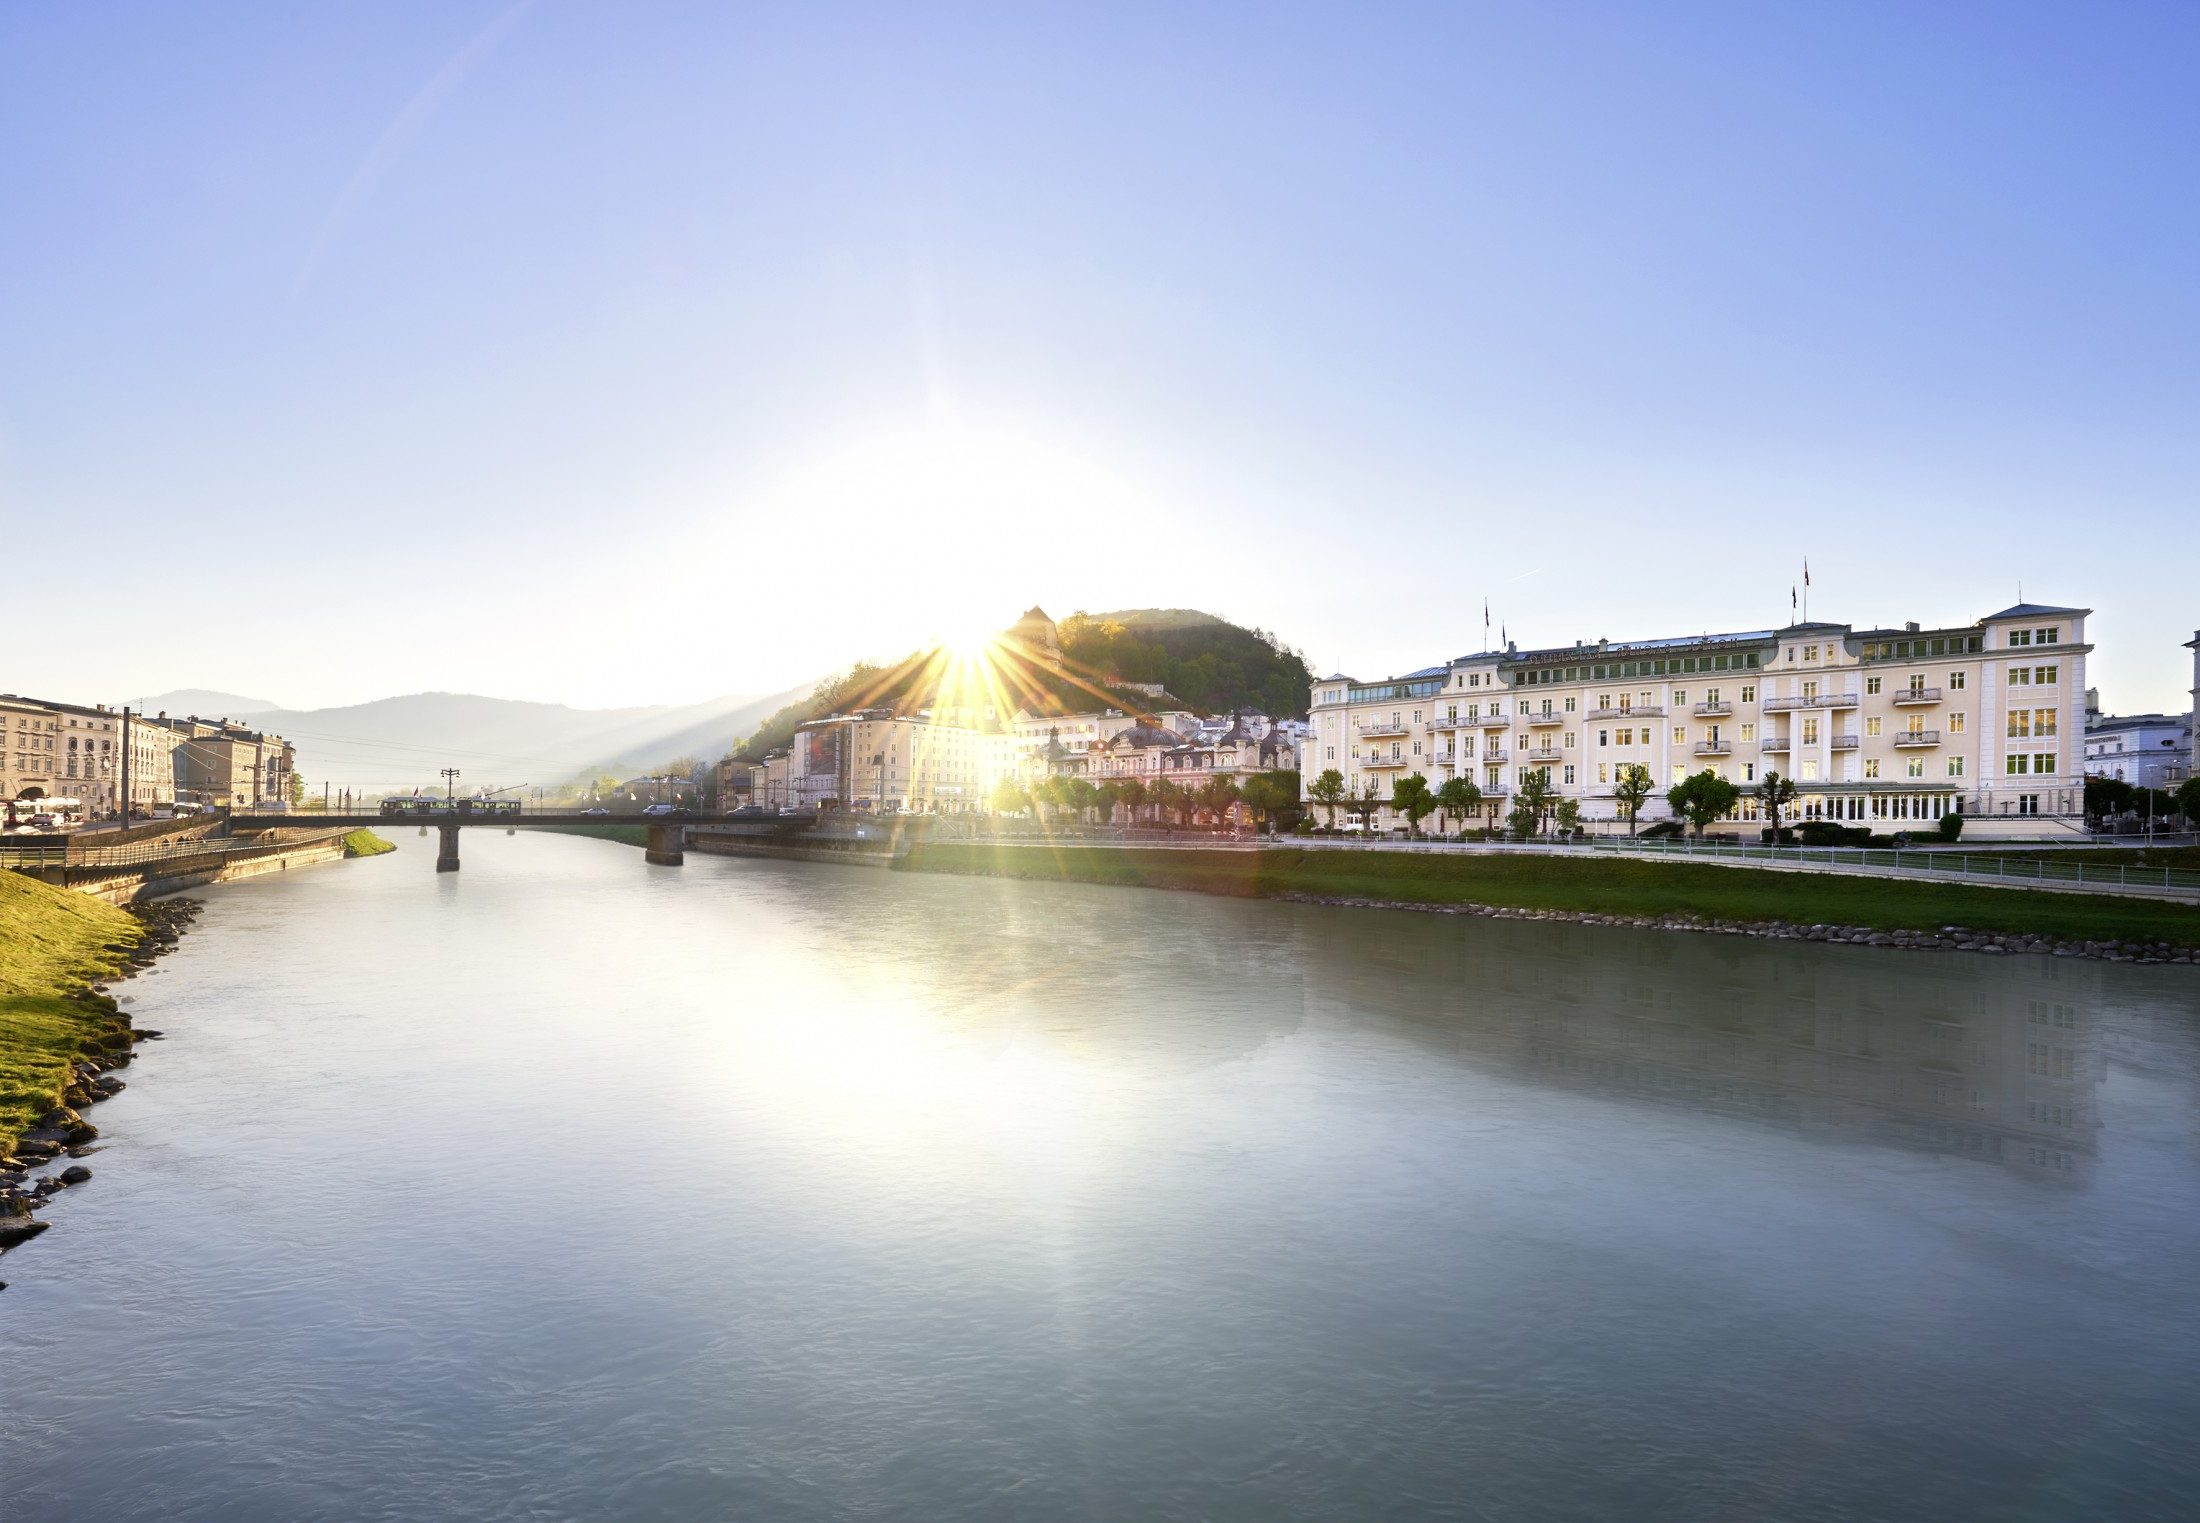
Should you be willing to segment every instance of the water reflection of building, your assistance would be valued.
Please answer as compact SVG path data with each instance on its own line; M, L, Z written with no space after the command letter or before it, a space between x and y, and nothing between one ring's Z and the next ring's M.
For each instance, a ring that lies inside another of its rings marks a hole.
M1538 922L1394 918L1378 938L1352 939L1364 921L1314 928L1324 946L1309 954L1310 1000L1336 1014L1382 1013L1479 1061L1500 1060L1544 1082L1723 1114L1803 1134L1962 1155L2042 1177L2075 1182L2088 1178L2097 1155L2095 1094L2106 1064L2098 1023L2100 968L2072 960L1911 955ZM1433 1004L1418 996L1446 987L1451 997Z

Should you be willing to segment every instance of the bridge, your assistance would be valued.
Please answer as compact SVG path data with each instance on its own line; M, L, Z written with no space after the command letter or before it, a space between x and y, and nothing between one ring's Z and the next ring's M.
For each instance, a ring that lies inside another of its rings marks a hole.
M811 829L817 823L814 815L733 817L686 810L670 815L634 809L526 808L517 810L470 807L473 801L461 800L434 808L403 812L306 810L276 814L237 810L227 817L231 831L250 832L281 829L435 827L440 836L436 872L460 870L459 836L463 828L542 829L575 826L637 826L647 829L646 861L663 865L683 864L687 830L702 827L744 835L779 837Z

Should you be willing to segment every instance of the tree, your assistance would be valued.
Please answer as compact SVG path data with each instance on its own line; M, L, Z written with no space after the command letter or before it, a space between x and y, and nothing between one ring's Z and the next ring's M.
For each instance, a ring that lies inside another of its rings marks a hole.
M293 770L288 776L288 787L289 801L294 808L303 808L306 802L306 783L303 777ZM124 808L127 813L127 800Z
M1210 813L1219 826L1229 808L1239 800L1240 792L1233 780L1226 776L1213 776L1203 783L1198 792L1198 804Z
M1353 798L1350 807L1350 812L1357 814L1366 828L1371 832L1375 827L1375 816L1382 803L1376 782L1371 778L1364 781L1360 793Z
M1416 772L1395 780L1389 806L1407 820L1409 836L1418 837L1420 820L1437 807L1435 798L1424 775Z
M1135 777L1122 779L1117 785L1118 796L1129 814L1131 823L1136 824L1139 810L1147 800L1147 788L1143 781Z
M1184 807L1185 791L1181 785L1172 779L1163 778L1156 781L1148 791L1148 799L1155 807L1164 827L1169 824L1170 815Z
M1122 802L1122 787L1118 782L1111 780L1099 785L1096 791L1096 802L1099 814L1099 823L1112 824L1116 808Z
M1072 777L1065 780L1064 801L1079 823L1084 823L1088 815L1097 807L1099 800L1098 789L1086 779L1079 777Z
M1032 807L1032 799L1017 783L1013 778L1003 777L996 784L990 796L989 805L995 814L1016 814L1025 812Z
M2184 781L2174 795L2178 812L2189 821L2200 821L2200 776Z
M1570 798L1562 798L1556 803L1553 813L1556 826L1562 836L1572 836L1580 827L1580 806L1577 800Z
M1666 797L1671 808L1694 826L1699 840L1710 824L1730 813L1739 801L1739 789L1735 784L1707 769L1683 779L1668 790Z
M2130 811L2136 794L2132 785L2120 779L2105 777L2087 777L2084 782L2084 808L2087 815L2096 819Z
M1518 792L1519 804L1530 809L1534 825L1533 834L1541 831L1556 801L1556 796L1545 768L1529 769L1521 782Z
M1523 797L1517 797L1507 816L1507 827L1514 841L1523 843L1536 833L1539 823L1538 811Z
M1327 813L1327 826L1334 831L1338 806L1346 801L1348 795L1342 773L1334 767L1322 770L1307 787L1307 796L1313 803L1323 806Z
M1257 774L1247 779L1242 788L1243 801L1252 813L1256 822L1273 828L1278 817L1295 809L1298 802L1299 774L1287 771L1270 771Z
M1438 808L1441 830L1447 815L1458 818L1462 824L1476 812L1481 802L1480 788L1470 779L1463 776L1455 776L1445 780L1435 793L1435 801Z
M1631 836L1635 834L1642 805L1650 798L1654 790L1654 781L1648 767L1635 763L1622 763L1618 769L1614 797L1628 822Z
M1772 839L1776 843L1780 840L1779 833L1783 809L1796 799L1798 790L1792 779L1784 777L1775 771L1767 771L1758 784L1758 796L1773 834Z

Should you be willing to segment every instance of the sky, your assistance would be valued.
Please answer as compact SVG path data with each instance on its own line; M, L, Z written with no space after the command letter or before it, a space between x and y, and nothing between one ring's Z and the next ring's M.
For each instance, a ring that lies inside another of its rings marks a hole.
M2185 708L2200 601L2194 546L2200 425L2200 6L2184 4L877 6L374 0L370 3L13 5L0 10L0 530L14 554L0 688L96 702L192 686L310 708L432 688L605 707L764 691L1012 621L1020 611L1190 605L1275 631L1321 671L1380 677L1482 648L1482 606L1523 646L1774 626L1808 559L1815 617L1865 625L1967 622L2024 598L2094 608L2092 680L2113 712Z

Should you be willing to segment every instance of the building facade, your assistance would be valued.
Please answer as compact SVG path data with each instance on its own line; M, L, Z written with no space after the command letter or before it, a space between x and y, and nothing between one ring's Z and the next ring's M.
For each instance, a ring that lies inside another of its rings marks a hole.
M177 799L209 806L244 809L289 801L295 762L293 747L282 737L223 720L206 721L193 716L181 719L155 719L174 733L174 783Z
M100 819L119 813L121 756L120 715L102 705L86 706L47 700L46 707L58 717L59 767L54 790L58 795L77 798L84 804L87 819Z
M872 812L957 814L984 810L997 783L1015 775L1015 745L1009 735L878 710L808 721L795 730L791 767L796 806L806 809L833 807Z
M33 800L57 796L55 781L59 766L60 716L43 703L13 695L0 695L0 801Z
M2138 787L2174 791L2191 775L2193 741L2192 716L2151 715L2101 717L2085 733L2086 775L2112 779Z
M1388 796L1395 779L1419 771L1435 788L1456 775L1477 783L1488 820L1502 819L1514 788L1536 771L1594 827L1617 825L1622 813L1614 795L1624 767L1647 768L1655 789L1642 820L1664 817L1663 790L1692 773L1710 770L1742 788L1739 821L1758 819L1754 785L1769 771L1791 778L1800 792L1788 820L1827 819L1897 830L1953 812L1989 821L2003 835L2048 835L2081 831L2087 610L2023 603L1965 626L1862 630L1834 623L1801 623L1777 630L1483 652L1374 683L1336 674L1313 685L1310 741L1301 755L1302 785L1335 767L1352 795Z

